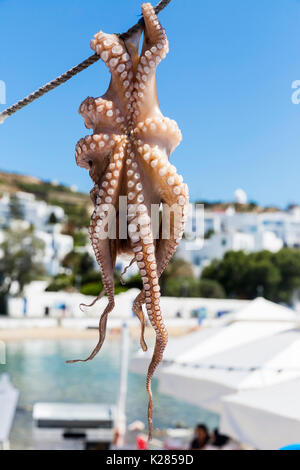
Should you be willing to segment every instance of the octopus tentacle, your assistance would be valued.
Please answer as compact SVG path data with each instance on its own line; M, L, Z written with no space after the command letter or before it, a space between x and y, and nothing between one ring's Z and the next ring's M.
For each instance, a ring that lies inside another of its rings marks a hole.
M105 289L102 289L98 296L89 304L80 303L79 307L82 312L84 312L83 307L88 308L90 308L94 306L105 294Z
M146 144L137 149L147 167L149 178L157 185L157 189L164 204L163 209L163 230L162 237L159 241L157 253L157 259L165 260L160 264L158 274L160 275L166 265L176 250L177 246L181 239L183 234L189 200L187 187L183 182L182 176L177 174L176 167L170 164L164 153L156 146L150 146ZM167 259L163 259L166 254Z
M171 259L174 255L178 246L179 238L170 237L170 239L160 239L157 241L156 252L155 254L157 262L157 270L158 278L160 278L166 267ZM142 307L145 303L145 293L143 289L138 295L134 301L135 312L136 311L142 310ZM187 207L185 207L183 211L182 223L184 224L186 220ZM172 229L174 234L174 229L171 225L171 231ZM168 219L169 215L167 212L166 216ZM165 216L163 212L163 220Z
M113 137L108 134L95 134L91 136L89 135L84 138L80 139L76 146L76 161L78 166L88 169L91 178L98 187L102 177L108 165L111 153L115 147L117 140L121 138L118 136ZM95 201L97 197L96 192L96 186L93 191L92 201Z
M138 139L142 140L144 144L149 144L151 145L159 143L161 147L165 148L167 156L171 154L176 148L180 143L182 139L182 135L180 129L175 121L163 116L158 117L149 117L144 121L140 121L137 125L133 131L133 135Z
M139 153L148 166L148 173L151 179L157 183L161 194L161 198L164 203L162 219L162 224L163 230L167 224L168 233L157 241L156 253L155 254L157 262L157 274L159 278L176 251L178 244L182 237L188 208L188 191L186 186L182 181L182 177L178 175L174 166L169 163L165 156L156 146L152 146L146 144L138 148ZM145 293L143 290L136 298L134 303L138 311L145 302ZM173 208L173 214L170 214L169 208Z
M142 12L145 22L145 27L144 40L142 52L137 70L135 83L134 85L135 89L133 96L135 97L133 117L135 122L138 120L143 120L153 112L154 105L157 105L155 115L161 116L158 105L157 94L153 95L153 89L156 88L156 80L155 73L158 65L166 56L169 49L168 42L165 32L162 28L151 4L147 3L142 5Z
M124 281L124 276L129 268L134 264L135 260L135 258L134 258L130 261L129 265L126 266L120 276L120 281L122 285L125 285L126 283L125 279Z
M109 233L110 227L110 223L115 215L111 211L112 207L116 206L121 183L121 177L120 164L124 157L124 152L127 141L127 137L122 137L114 136L115 145L114 152L111 156L110 162L107 170L102 180L99 184L101 187L96 203L95 211L92 217L90 231L91 239L97 261L101 270L103 284L108 297L108 304L100 319L99 330L99 342L92 353L87 360L91 359L98 353L101 348L105 338L107 320L108 314L114 309L114 281L113 272L116 256L116 245L115 241L110 239ZM106 224L107 231L104 230Z
M96 259L101 270L102 274L102 280L108 299L108 304L100 318L99 327L99 339L98 343L88 358L84 360L73 360L67 362L85 362L94 358L101 348L105 339L108 314L114 309L114 277L113 273L116 256L116 243L109 238L109 233L110 223L115 215L111 210L117 203L118 195L121 183L121 172L117 165L124 157L124 151L127 141L126 137L113 136L112 140L103 139L99 142L106 142L114 151L110 158L107 170L102 178L98 183L99 191L94 212L92 216L89 232ZM81 150L80 154L80 164L85 164L87 156L90 159L89 148ZM93 164L97 164L97 159L95 159ZM80 143L81 147L86 144ZM107 226L107 231L104 230Z
M128 218L129 220L128 231L132 246L142 279L146 298L147 313L151 324L156 332L156 345L154 351L153 357L149 366L146 384L149 397L148 414L149 437L151 440L152 432L153 404L151 385L151 380L155 370L161 361L163 356L163 352L166 346L168 337L166 329L162 319L160 307L160 288L158 283L157 266L154 253L155 251L155 245L152 235L152 231L149 207L149 201L145 201L144 197L141 193L143 187L140 181L139 165L135 159L127 159L128 168L127 175L127 185L130 190L128 194L128 198L130 202L128 206Z
M145 324L145 320L143 312L140 308L136 309L136 306L134 302L133 305L132 310L139 320L141 325L141 329L140 342L143 351L147 351L147 346L144 338ZM136 262L136 258L133 258L128 266L126 266L120 276L120 281L122 285L126 285L126 281L123 278L130 266L131 266Z
M145 236L141 235L141 242L135 242L135 237L132 241L143 282L143 287L145 292L147 312L150 322L156 332L156 343L152 359L148 369L146 384L147 390L149 396L148 415L149 439L152 437L153 401L151 387L151 380L156 368L162 360L164 350L167 344L168 335L164 324L162 318L160 307L160 288L158 283L157 268L154 255L154 244L150 232L150 224L149 227L149 236Z
M144 18L145 24L145 34L143 47L141 57L144 57L145 53L152 45L152 50L150 49L151 54L145 54L150 62L152 55L156 58L157 56L161 59L164 59L169 51L169 46L168 41L165 30L163 28L157 16L153 7L150 3L146 3L142 5L142 13ZM156 66L160 61L156 59ZM155 69L154 65L150 68Z
M93 359L100 350L102 346L105 339L106 333L107 318L109 313L113 310L115 304L114 301L114 278L113 273L115 258L110 251L109 240L105 240L105 243L102 244L102 250L98 249L97 256L97 260L101 270L103 274L102 278L105 290L107 294L108 298L108 303L105 309L100 318L99 325L99 340L96 346L90 355L85 359L70 360L66 363L86 362Z
M82 103L79 109L79 113L84 119L86 127L93 130L96 134L99 133L111 132L123 134L126 132L125 119L119 107L112 100L101 97L97 98L87 97Z
M133 87L133 65L131 57L126 48L124 41L116 35L107 34L100 31L91 42L91 47L102 59L109 69L112 77L109 89L104 98L110 98L117 89L122 89L122 95L120 92L117 97L118 104L122 111L124 116L127 117L132 111L132 105L133 99L132 95Z
M144 352L147 351L147 345L144 338L145 326L145 320L143 312L141 308L134 301L132 309L134 313L137 317L139 320L141 325L140 344ZM127 265L120 277L120 281L124 286L126 283L123 278L123 277L127 271L128 268L136 262L136 258L133 258L128 266Z
M133 304L133 311L138 318L140 322L141 326L140 339L140 344L143 351L146 352L148 348L144 337L146 322L145 324L145 319L143 311L141 307L142 307L137 300L136 298Z

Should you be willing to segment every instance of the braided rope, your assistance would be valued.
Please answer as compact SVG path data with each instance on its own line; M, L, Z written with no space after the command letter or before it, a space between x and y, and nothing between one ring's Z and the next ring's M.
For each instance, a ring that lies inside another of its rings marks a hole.
M41 97L45 94L59 86L69 80L73 77L93 64L100 59L100 55L94 54L79 64L53 80L41 87L37 90L15 104L0 113L0 124L4 122L6 118L12 115L37 99ZM134 34L144 27L144 19L142 18L135 25L126 32L119 35L124 41ZM155 10L156 14L160 13L172 0L162 0L156 5Z

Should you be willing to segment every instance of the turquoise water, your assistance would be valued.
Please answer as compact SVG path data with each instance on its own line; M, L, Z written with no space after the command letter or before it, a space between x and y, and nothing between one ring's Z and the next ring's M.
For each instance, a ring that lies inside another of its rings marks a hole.
M117 398L119 378L120 348L120 337L113 339L108 339L100 352L93 361L87 363L65 364L65 360L77 358L84 358L88 356L95 344L95 340L33 340L7 344L7 365L0 365L0 373L9 372L13 384L20 390L20 397L15 421L11 435L11 444L14 449L28 449L33 447L32 432L32 405L38 401L86 403L90 402L115 404ZM199 422L205 423L211 428L217 425L218 417L197 407L189 405L157 392L158 381L153 379L153 388L155 404L154 417L154 424L156 428L165 428L181 423L192 427ZM147 403L147 396L145 390L145 377L129 372L128 383L127 412L128 423L138 419L146 423ZM130 351L131 356L138 350L138 344L132 341Z

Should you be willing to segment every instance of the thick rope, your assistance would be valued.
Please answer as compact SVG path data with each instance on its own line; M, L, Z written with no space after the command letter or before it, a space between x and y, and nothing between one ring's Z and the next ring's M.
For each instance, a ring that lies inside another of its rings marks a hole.
M0 124L4 122L6 118L12 115L37 99L41 97L45 94L59 86L90 66L100 59L100 56L98 54L94 54L79 64L40 88L15 104L0 113ZM119 35L124 41L134 34L144 27L144 19L142 18L135 25L126 32ZM155 10L156 14L160 13L172 0L162 0L156 5Z

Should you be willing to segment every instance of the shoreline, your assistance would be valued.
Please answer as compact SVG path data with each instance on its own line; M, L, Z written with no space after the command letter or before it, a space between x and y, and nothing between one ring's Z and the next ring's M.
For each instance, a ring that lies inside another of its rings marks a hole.
M35 339L39 340L43 339L48 340L73 339L93 339L98 337L98 333L97 330L89 329L84 330L73 328L51 327L41 328L35 327L37 328L20 328L0 329L0 341L9 342L16 342L26 340Z
M13 328L4 328L0 329L0 341L7 342L17 342L27 340L51 340L84 339L98 339L98 328L75 328L59 326L49 326L47 327L27 327L23 328L19 327ZM169 335L171 337L181 336L195 331L195 327L185 326L187 327L177 326L167 326ZM139 325L130 325L129 328L130 336L135 339L139 339L140 335L140 329ZM119 337L121 334L121 327L113 327L108 329L108 337ZM145 338L147 339L154 338L154 331L151 326L147 326L145 330Z

